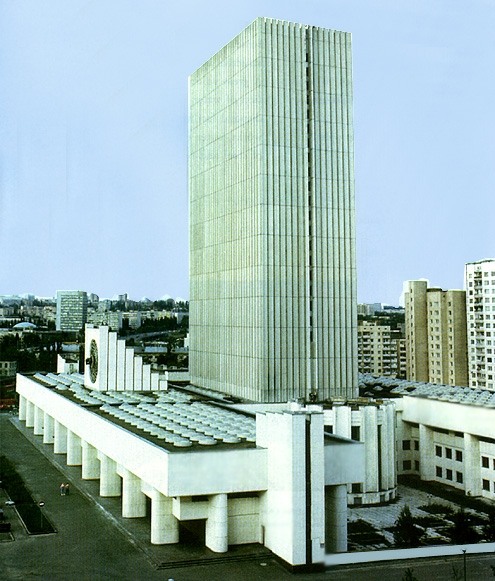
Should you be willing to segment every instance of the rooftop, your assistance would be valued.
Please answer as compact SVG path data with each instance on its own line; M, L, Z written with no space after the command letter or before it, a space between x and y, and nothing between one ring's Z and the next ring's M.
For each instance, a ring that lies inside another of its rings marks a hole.
M87 389L84 385L84 376L77 373L72 374L36 373L32 378L39 383L108 420L170 451L210 449L215 447L236 446L251 447L255 445L256 435L256 422L253 416L226 408L196 393L190 393L185 389L176 388L165 391L148 392L124 391L99 391Z
M385 377L377 377L371 374L360 374L360 388L370 388L373 392L380 391L388 391L391 396L406 396L425 398L447 402L486 407L491 408L495 408L495 392L485 389L437 384ZM383 397L388 397L388 395L383 394Z

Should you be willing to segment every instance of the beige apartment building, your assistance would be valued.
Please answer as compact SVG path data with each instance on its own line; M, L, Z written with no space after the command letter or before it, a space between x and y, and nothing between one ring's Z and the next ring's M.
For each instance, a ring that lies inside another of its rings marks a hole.
M495 384L493 368L493 343L495 335L495 259L487 259L476 262L465 264L465 285L467 292L467 317L469 348L469 386L495 390Z
M406 338L406 378L413 380L441 384L464 386L468 385L467 361L466 294L464 290L443 290L439 288L428 288L428 280L415 280L405 282Z
M358 321L358 368L360 373L370 373L388 376L405 377L405 365L404 350L405 342L399 329L393 329L388 325L379 324L377 321Z

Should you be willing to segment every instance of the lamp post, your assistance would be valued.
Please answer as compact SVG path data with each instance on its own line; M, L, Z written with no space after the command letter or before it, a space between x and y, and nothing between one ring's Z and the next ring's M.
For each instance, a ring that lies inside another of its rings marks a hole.
M467 570L466 553L466 549L464 549L462 550L463 556L463 571L464 581L467 581Z
M44 501L40 501L39 500L38 505L40 509L40 532L42 532L43 526L43 514L41 509L45 504L45 502Z

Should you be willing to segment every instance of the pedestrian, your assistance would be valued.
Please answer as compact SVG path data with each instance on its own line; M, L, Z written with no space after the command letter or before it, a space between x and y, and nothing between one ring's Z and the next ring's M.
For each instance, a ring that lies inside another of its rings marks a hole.
M60 488L60 496L65 495L65 484L63 483L61 483Z
M69 484L70 483L66 483L64 489L64 494L68 496L69 494L70 489Z

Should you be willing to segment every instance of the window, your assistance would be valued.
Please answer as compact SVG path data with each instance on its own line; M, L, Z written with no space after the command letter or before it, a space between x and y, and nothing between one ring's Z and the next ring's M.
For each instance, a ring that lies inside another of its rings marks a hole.
M414 467L415 471L418 471L418 473L420 469L420 465L419 461L415 460L414 463Z
M449 469L447 469L446 472L446 479L450 481L454 480L453 479L453 471Z
M442 457L442 447L437 445L436 447L435 445L435 453L437 457Z
M414 444L414 450L418 451L419 449L419 441L417 440L413 440Z
M362 483L355 483L351 484L351 492L355 494L362 493Z
M411 449L410 444L410 440L403 440L402 443L402 450L409 450Z
M445 457L448 459L452 459L452 449L447 447L445 449Z
M463 456L462 451L458 450L456 450L455 453L455 457L456 461L461 462L462 462Z
M412 465L410 460L405 460L407 461L403 461L403 470L411 470Z
M442 478L442 468L438 466L436 466L436 476L440 478Z
M482 456L481 459L481 464L483 468L489 468L489 458L485 456Z
M360 439L360 426L351 426L351 439L357 441L361 440Z
M462 473L457 471L456 474L456 482L462 484L463 482L463 475Z
M482 482L482 489L486 491L490 491L490 481L486 479L483 479Z

